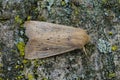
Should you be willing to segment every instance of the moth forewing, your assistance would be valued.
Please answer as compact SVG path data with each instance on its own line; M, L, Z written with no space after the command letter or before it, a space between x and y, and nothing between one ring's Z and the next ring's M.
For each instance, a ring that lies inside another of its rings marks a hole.
M60 25L46 22L32 21L27 21L27 23L26 21L24 25L26 28L26 36L28 36L29 40L26 45L25 50L25 58L32 59L39 58L43 58L52 56L67 52L78 48L82 48L88 41L89 43L89 37L86 32L86 31L82 29L76 28L69 26Z
M67 46L62 45L54 44L56 43L52 44L54 43L50 44L52 43L42 42L44 41L39 42L37 39L37 41L31 40L29 42L28 40L28 44L27 42L25 53L27 54L25 54L25 58L30 59L43 58L56 55L70 51L76 49L76 47L65 45Z

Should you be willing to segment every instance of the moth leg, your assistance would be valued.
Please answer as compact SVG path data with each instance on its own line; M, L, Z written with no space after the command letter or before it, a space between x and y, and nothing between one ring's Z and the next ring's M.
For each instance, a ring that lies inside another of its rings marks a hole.
M83 47L83 50L88 60L90 61L90 60L87 54L85 47Z
M87 56L87 53L85 47L83 47L83 50L86 56Z

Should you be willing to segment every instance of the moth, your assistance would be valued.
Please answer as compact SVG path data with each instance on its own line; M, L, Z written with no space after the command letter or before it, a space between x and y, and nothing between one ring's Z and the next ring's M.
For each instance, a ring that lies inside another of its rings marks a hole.
M30 59L44 58L60 54L70 51L77 49L80 49L84 47L84 45L88 43L90 39L88 35L85 30L79 28L75 28L71 26L68 26L56 24L46 22L34 21L26 21L24 24L24 25L26 29L25 33L26 35L29 39L25 47L25 58Z

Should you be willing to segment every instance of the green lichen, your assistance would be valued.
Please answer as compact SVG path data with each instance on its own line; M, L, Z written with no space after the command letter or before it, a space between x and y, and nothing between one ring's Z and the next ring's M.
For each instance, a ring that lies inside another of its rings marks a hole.
M25 43L23 42L18 42L17 47L20 53L20 56L24 56L25 55L24 51L25 53L24 49L25 51Z
M47 1L49 4L49 6L52 6L54 2L54 0L47 0Z
M47 1L49 5L47 7L48 11L50 11L52 6L54 2L54 0L47 0Z
M99 39L98 44L98 48L101 53L107 53L111 52L111 46L110 42L107 41L102 39Z

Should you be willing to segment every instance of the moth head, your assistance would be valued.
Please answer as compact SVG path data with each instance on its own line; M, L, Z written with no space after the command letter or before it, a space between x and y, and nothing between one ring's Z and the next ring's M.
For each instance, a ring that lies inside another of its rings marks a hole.
M81 29L78 31L74 32L72 36L72 40L71 40L74 45L79 48L83 48L85 44L86 44L90 41L90 37L89 36L86 32L86 31Z

